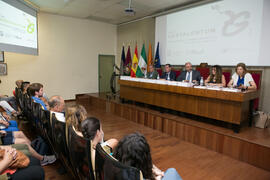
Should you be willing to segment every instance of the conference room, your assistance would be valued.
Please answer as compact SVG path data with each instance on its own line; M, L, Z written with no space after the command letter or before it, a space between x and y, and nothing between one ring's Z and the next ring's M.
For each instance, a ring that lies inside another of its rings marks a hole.
M270 0L262 0L120 0L0 0L0 143L0 179L48 179L131 180L152 179L156 180L239 179L270 179L270 85L269 81L270 73L270 35Z

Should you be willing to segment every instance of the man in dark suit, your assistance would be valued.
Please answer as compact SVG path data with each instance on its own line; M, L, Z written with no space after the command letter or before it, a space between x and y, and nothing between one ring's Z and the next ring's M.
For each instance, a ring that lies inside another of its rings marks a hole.
M171 71L171 65L170 64L166 64L165 67L165 72L162 73L161 79L169 80L174 81L176 80L176 75L174 71Z
M149 72L147 74L147 78L150 79L157 79L157 78L159 75L157 71L155 69L153 65L149 65Z
M195 83L200 82L201 76L199 71L193 70L192 69L192 64L190 62L186 62L188 63L185 63L185 71L184 71L178 76L177 81L191 82Z

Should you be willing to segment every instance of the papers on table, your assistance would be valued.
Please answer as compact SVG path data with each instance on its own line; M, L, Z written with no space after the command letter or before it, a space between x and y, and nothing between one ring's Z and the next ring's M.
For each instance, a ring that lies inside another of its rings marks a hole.
M142 82L148 83L159 84L170 85L177 86L188 87L192 87L193 85L193 83L181 82L175 81L159 80L153 79L137 78L132 77L128 76L120 76L120 80L125 80L129 81Z
M222 88L223 91L232 92L241 92L241 90L240 89L232 88Z
M241 92L241 90L233 88L226 88L215 86L192 86L195 84L191 83L183 82L174 81L160 80L152 79L138 78L127 76L120 76L120 80L125 80L130 81L141 82L157 84L170 85L175 86L188 87L192 87L201 89L214 90L221 91L219 90L230 92Z

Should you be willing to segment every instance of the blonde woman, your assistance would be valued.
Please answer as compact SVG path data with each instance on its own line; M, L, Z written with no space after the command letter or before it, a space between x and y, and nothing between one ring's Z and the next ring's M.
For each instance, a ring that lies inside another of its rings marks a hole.
M232 77L229 83L228 82L228 87L235 87L240 89L251 90L251 89L256 90L257 88L256 84L253 79L250 73L247 72L246 65L243 63L238 63L236 67L235 72Z
M74 105L69 107L68 107L66 111L66 120L67 126L68 126L72 125L77 134L82 137L83 136L82 134L81 123L85 120L87 116L87 112L85 108L81 105Z

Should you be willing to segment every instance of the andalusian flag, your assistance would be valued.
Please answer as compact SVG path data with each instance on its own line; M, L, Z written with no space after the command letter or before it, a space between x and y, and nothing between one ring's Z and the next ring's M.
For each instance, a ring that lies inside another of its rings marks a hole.
M132 62L131 69L131 74L130 72L131 77L136 77L136 73L138 65L138 58L137 45L136 46L135 51Z
M147 57L148 61L147 66L147 70L149 73L149 66L152 65L153 65L152 51L151 44L150 42L148 52L148 59Z
M145 48L144 43L141 51L141 55L139 60L138 67L136 72L136 76L139 77L143 77L145 72L146 72L147 68L147 62Z

